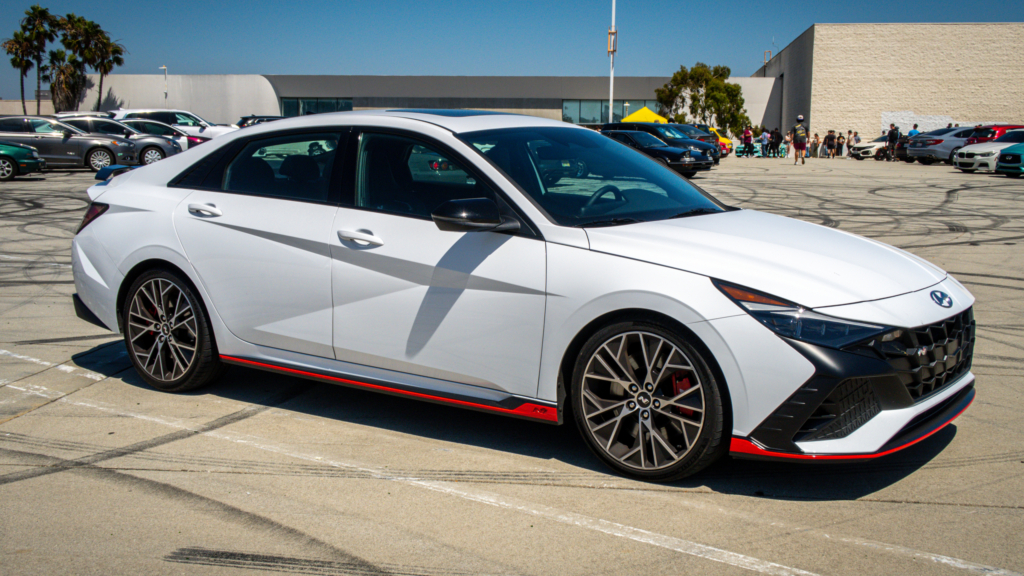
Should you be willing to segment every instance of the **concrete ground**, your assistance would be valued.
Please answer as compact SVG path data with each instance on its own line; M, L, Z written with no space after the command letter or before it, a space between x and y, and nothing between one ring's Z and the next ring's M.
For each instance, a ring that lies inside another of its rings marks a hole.
M156 392L134 375L120 341L74 317L69 242L84 211L90 172L57 172L0 184L0 568L3 574L239 574L256 570L284 573L442 575L483 574L1010 574L1024 572L1024 368L1024 183L999 176L961 174L948 167L816 159L797 167L780 160L726 158L718 169L694 181L729 203L790 216L864 235L905 248L949 270L977 296L977 401L955 424L908 450L867 464L813 465L728 461L692 479L668 485L643 484L614 476L589 454L575 430L427 404L238 368L208 389L181 395Z

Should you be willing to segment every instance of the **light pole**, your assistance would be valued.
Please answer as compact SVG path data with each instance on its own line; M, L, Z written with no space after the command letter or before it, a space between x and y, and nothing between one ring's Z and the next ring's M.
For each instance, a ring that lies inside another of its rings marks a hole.
M623 120L629 116L629 107L630 105L628 101L624 101L624 111L622 117Z
M165 65L158 68L164 71L165 86L164 95L165 102L164 103L166 108L168 95L167 74L167 66Z
M612 122L614 113L614 58L617 51L617 32L615 26L615 12L616 0L612 0L612 14L611 27L608 33L608 51L610 58L610 81L609 104L609 113L608 122Z

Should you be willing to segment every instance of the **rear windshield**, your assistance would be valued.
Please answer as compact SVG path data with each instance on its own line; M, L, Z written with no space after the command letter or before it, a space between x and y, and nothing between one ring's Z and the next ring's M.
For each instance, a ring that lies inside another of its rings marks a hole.
M646 132L636 132L631 134L631 135L637 143L644 147L666 147L667 145L662 141L656 137Z
M625 224L724 211L723 206L673 171L639 152L624 146L596 132L579 128L537 127L502 129L465 133L457 135L508 176L553 222L565 226L599 226Z
M1015 130L1007 132L1002 136L994 140L995 142L1016 143L1020 143L1024 142L1024 130Z

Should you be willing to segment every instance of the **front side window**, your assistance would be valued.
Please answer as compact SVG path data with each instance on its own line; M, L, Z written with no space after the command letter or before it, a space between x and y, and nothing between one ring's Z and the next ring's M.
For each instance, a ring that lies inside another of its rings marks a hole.
M327 202L329 193L332 167L339 140L338 134L327 133L323 134L304 134L257 140L249 143L230 164L224 174L223 190L254 195L306 201Z
M668 147L665 143L656 137L646 132L638 132L632 135L633 139L645 148Z
M126 132L133 133L137 133L135 130L117 123L101 120L92 120L93 131L109 135L120 136L124 136Z
M606 137L593 131L571 128L505 128L457 135L508 176L556 223L564 226L613 225L724 211L722 206L678 175L640 152L618 145Z
M173 114L175 118L173 124L197 127L203 125L203 122L195 116L188 114L175 112Z
M41 119L30 119L29 123L33 132L37 134L52 134L56 133L58 134L62 132L61 126Z
M496 198L491 190L466 172L457 160L428 144L402 136L384 134L363 133L360 137L357 185L355 200L355 207L428 219L435 209L448 200L478 198Z

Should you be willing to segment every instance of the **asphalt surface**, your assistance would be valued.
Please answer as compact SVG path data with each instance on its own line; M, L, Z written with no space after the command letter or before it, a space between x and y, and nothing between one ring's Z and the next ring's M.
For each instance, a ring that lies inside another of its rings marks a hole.
M121 341L74 317L69 242L87 204L88 172L56 172L0 184L0 571L4 574L240 574L248 572L431 575L494 574L1010 574L1024 572L1024 434L1021 429L1024 340L1024 182L983 174L965 175L941 165L815 160L796 168L787 160L726 158L719 168L694 180L730 204L768 211L857 233L905 248L949 270L975 294L978 337L976 351L977 401L955 424L903 452L866 464L782 464L729 460L693 479L667 485L642 484L613 475L588 453L575 430L422 403L233 367L218 384L198 392L174 396L152 390L133 373Z

